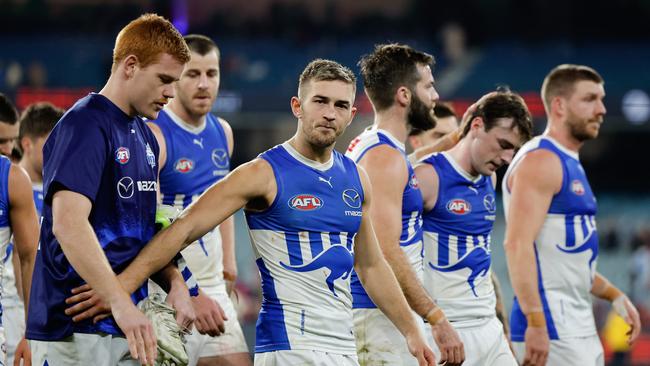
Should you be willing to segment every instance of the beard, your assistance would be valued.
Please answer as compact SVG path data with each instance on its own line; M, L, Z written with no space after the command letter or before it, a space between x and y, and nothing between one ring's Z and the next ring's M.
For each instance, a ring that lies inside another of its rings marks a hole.
M592 119L580 118L571 113L571 114L567 120L567 124L570 132L573 137L577 140L581 142L592 139L595 139L598 135L599 131L593 132L594 131L588 128L591 123L599 122L598 123L602 122L602 116L596 119Z
M309 129L307 128L303 128L303 132L306 138L308 143L315 147L320 148L325 148L331 146L335 143L337 138L343 133L339 130L323 132L318 131L316 128Z
M419 129L425 131L436 127L436 121L433 112L433 108L429 108L422 102L420 98L413 93L414 97L411 102L407 118L407 123L413 128Z

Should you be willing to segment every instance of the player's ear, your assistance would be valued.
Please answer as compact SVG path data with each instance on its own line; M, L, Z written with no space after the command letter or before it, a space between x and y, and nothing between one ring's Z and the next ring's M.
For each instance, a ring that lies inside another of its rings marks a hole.
M353 106L351 108L351 113L350 118L346 125L346 128L350 125L354 118L356 114L357 110L357 108Z
M122 62L123 66L122 67L127 77L129 78L133 77L134 74L139 65L139 61L136 55L128 55Z
M404 86L400 86L397 90L395 95L395 99L398 104L403 106L405 107L409 105L411 101L412 96L413 97L410 89Z
M484 122L482 117L478 116L476 117L474 117L470 123L470 131L475 132L480 130L484 130Z
M299 119L303 117L302 116L301 102L299 98L295 96L294 95L291 99L290 103L292 112L295 117Z

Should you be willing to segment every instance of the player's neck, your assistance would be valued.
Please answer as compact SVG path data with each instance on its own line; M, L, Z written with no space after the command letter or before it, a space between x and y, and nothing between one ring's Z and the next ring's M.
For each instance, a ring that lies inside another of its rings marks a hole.
M406 116L402 111L395 108L391 108L375 114L374 125L378 128L387 131L400 142L405 143L408 135L408 127L406 121Z
M474 170L471 163L471 158L469 142L469 138L463 138L459 143L449 150L448 149L447 154L455 161L457 165L472 177L476 177L480 174Z
M206 115L194 115L189 113L186 108L183 107L179 99L173 99L169 104L168 108L185 123L193 127L199 127L204 124L206 119Z
M571 135L571 133L565 124L555 123L549 121L546 129L543 134L548 136L552 138L566 148L577 153L578 153L584 142L576 139Z
M308 159L320 163L325 163L329 162L332 156L332 152L334 148L334 144L327 147L322 148L314 146L308 142L303 139L298 138L297 136L293 136L288 142L299 154Z
M32 183L41 183L42 185L43 180L42 173L37 170L32 165L28 163L27 159L23 158L19 163L19 167L20 165L27 173Z
M126 114L131 117L136 117L137 112L130 104L124 91L124 87L120 85L116 79L116 75L111 75L105 85L98 94L102 95L108 99L122 111Z

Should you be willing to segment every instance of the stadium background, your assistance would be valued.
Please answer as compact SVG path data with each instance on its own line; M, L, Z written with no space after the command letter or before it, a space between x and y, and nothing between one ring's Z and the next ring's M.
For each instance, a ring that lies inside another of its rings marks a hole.
M10 95L20 109L35 101L49 101L66 108L86 93L99 90L109 74L114 37L121 27L144 12L155 12L170 18L183 33L203 33L214 39L221 48L221 92L213 110L232 124L235 136L233 168L294 134L295 120L289 111L289 98L296 93L297 77L304 65L315 57L332 58L359 72L356 63L362 54L369 53L377 42L404 42L436 56L434 75L441 100L450 101L459 115L476 98L502 84L522 94L535 118L536 132L542 132L546 121L539 94L542 79L553 66L562 63L584 63L597 69L605 79L607 115L599 138L586 144L580 155L599 202L598 224L600 240L599 270L630 295L641 309L647 332L630 353L629 364L650 365L650 180L647 148L650 144L650 31L650 0L599 1L568 0L462 0L451 2L416 0L250 0L246 1L222 0L205 1L191 0L0 0L0 92ZM239 271L239 294L241 315L250 345L254 343L254 323L259 303L259 281L242 213L238 213L236 234ZM501 212L493 236L493 269L501 280L506 307L513 303L502 246L504 226ZM342 151L356 134L372 122L372 109L360 86L356 104L360 112L336 148ZM595 301L595 312L599 327L603 328L610 307L605 302Z

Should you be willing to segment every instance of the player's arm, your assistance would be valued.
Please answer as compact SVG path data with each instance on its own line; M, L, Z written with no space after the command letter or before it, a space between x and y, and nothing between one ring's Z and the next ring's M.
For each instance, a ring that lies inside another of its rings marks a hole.
M432 144L423 146L419 148L414 151L409 155L409 159L416 162L430 154L437 152L445 151L450 149L454 147L458 142L460 138L460 135L458 131L454 131L447 134Z
M14 249L15 253L19 258L20 277L16 282L22 284L22 291L25 308L29 303L29 295L31 287L31 281L36 253L38 245L39 233L39 227L37 214L33 199L33 194L31 188L31 182L27 174L21 167L12 164L9 174L9 183L8 181L10 210L9 215L14 238Z
M439 177L434 167L430 164L426 163L422 163L415 166L414 170L418 181L420 190L423 197L424 211L425 212L431 211L437 202L439 188Z
M638 311L626 295L622 291L612 284L600 273L596 273L592 284L591 293L595 296L610 301L616 313L622 317L632 328L627 333L629 337L628 341L630 345L635 342L639 335L641 330L641 326L640 317Z
M152 362L156 357L156 339L149 321L133 304L129 295L119 283L99 243L92 227L88 219L92 208L92 203L86 196L72 191L60 190L53 194L52 203L53 231L67 259L75 270L97 293L102 300L109 304L116 321L127 337L132 356L146 364Z
M127 288L140 284L153 273L158 271L171 261L176 254L214 228L251 200L262 199L269 203L273 201L277 190L273 172L269 163L262 159L256 159L239 167L204 192L196 201L186 208L174 222L166 229L158 233L143 249L129 266L120 274L120 278Z
M548 150L538 150L529 153L520 161L508 178L507 184L511 192L511 197L506 220L507 221L504 245L510 279L522 311L527 318L528 324L525 337L526 345L526 352L525 361L543 365L547 357L549 345L549 341L541 299L538 290L537 266L534 248L534 241L544 222L554 194L560 191L562 183L562 168L558 157Z
M491 272L491 279L494 289L496 300L495 311L497 317L503 326L504 333L508 339L509 337L509 325L505 305L504 305L500 282L498 278L494 272Z
M364 201L362 207L362 219L360 227L355 239L355 245L354 268L368 294L381 311L387 316L404 336L411 352L418 360L420 364L433 365L435 361L432 351L426 345L418 329L417 325L393 272L384 258L378 244L369 212L371 208L371 190L370 181L363 168L359 167L359 173L363 187L364 195Z
M234 216L231 216L219 226L222 242L223 260L223 275L227 285L228 293L230 293L237 278L237 271L235 247L234 222ZM221 118L218 118L219 122L224 130L227 142L229 156L232 157L234 146L234 141L232 129L228 122Z

